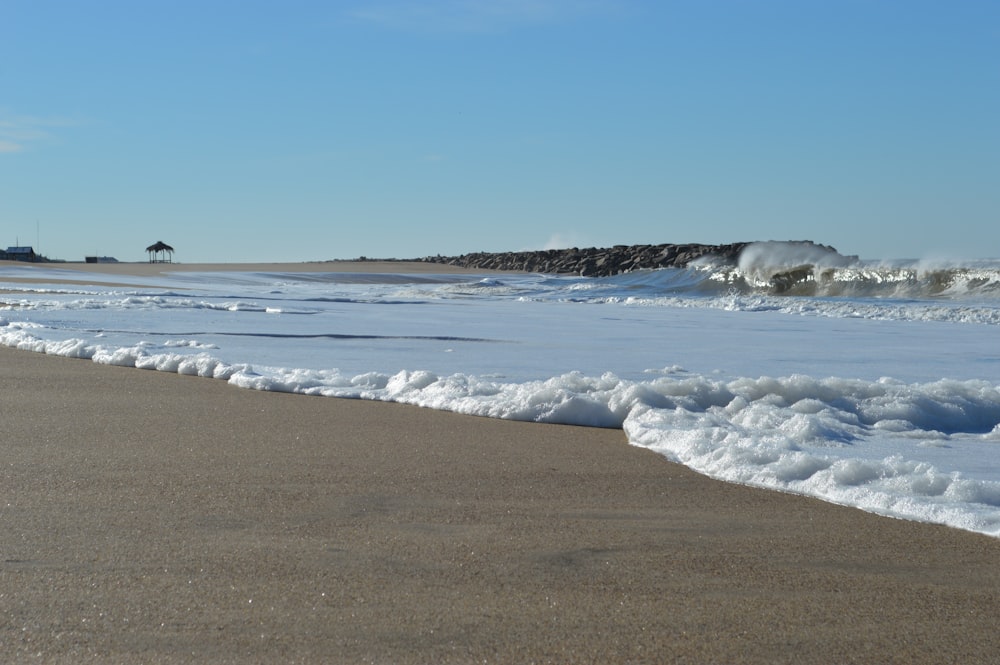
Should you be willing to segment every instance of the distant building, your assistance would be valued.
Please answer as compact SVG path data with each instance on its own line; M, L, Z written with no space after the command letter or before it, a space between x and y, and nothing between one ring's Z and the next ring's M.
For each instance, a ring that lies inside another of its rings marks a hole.
M108 256L85 256L85 263L116 263L118 262L117 258Z
M39 260L39 257L34 250L33 247L27 246L13 246L7 248L2 258L6 260L10 260L30 262L35 262Z

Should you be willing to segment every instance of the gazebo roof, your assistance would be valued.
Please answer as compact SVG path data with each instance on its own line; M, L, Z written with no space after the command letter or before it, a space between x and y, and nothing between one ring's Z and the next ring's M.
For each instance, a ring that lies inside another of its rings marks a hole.
M157 252L166 251L173 252L174 250L172 247L161 241L157 241L156 243L146 248L146 252Z

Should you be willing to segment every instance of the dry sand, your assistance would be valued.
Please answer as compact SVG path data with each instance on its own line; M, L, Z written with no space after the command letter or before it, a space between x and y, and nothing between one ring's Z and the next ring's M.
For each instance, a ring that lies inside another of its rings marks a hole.
M121 368L0 348L0 651L5 662L524 663L991 663L1000 651L1000 540L928 524L887 519L810 499L716 482L627 444L621 431L497 421L395 405L238 390L219 381Z

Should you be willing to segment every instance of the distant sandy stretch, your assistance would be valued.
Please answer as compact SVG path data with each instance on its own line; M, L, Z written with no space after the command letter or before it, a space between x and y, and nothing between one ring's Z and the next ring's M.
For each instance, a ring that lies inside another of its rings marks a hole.
M0 261L0 266L13 266L51 270L70 270L82 272L146 276L172 272L237 271L292 272L349 272L372 273L400 273L471 274L492 272L487 270L467 269L443 264L415 261L373 261L332 261L289 263L161 263L135 262L99 263L70 262L32 263L9 261Z
M84 275L93 275L131 277L154 277L177 272L213 272L222 271L245 272L296 273L340 272L403 274L488 274L496 271L480 269L469 269L442 264L411 261L337 261L286 263L153 263L144 262L92 263L73 262L31 263L12 261L0 261L0 267L12 267L23 268L23 274L12 277L3 277L2 281L10 283L37 283L41 279L46 283L136 287L141 286L124 279L94 279ZM50 275L42 277L44 272L61 271L81 273L80 277L64 276L54 278ZM39 277L32 276L34 271Z

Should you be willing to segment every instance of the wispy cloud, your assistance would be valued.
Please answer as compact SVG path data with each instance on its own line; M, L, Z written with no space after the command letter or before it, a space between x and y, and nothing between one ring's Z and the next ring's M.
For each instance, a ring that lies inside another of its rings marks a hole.
M626 0L412 0L407 2L397 1L372 1L347 12L353 19L395 30L430 32L498 32L521 27L563 22L591 15L607 13L620 8Z
M66 126L74 123L61 119L45 118L31 116L15 115L0 109L0 153L17 153L25 151L35 144L52 140L53 136L48 129L55 127Z

